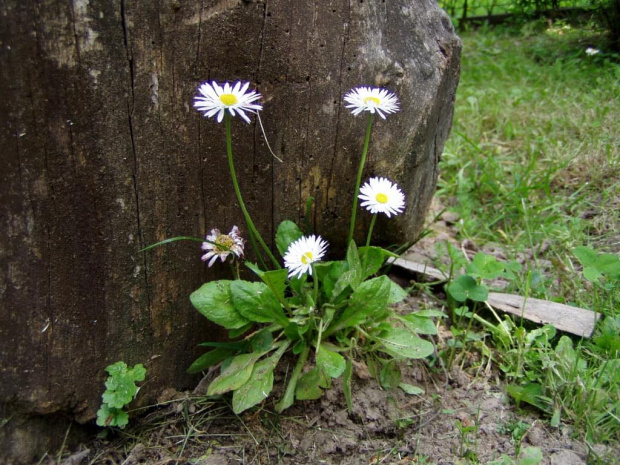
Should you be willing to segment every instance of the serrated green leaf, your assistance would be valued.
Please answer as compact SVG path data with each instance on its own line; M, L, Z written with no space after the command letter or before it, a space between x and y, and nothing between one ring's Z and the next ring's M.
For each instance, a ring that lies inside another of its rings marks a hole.
M620 258L616 255L608 253L603 253L598 256L596 260L596 266L598 270L607 276L612 277L616 277L620 276Z
M254 352L269 351L272 347L274 339L272 333L267 329L263 329L257 333L250 339L250 343Z
M396 357L403 357L415 359L425 358L434 352L434 348L433 344L414 335L406 329L402 328L392 328L389 330L382 332L380 336L376 338L382 345L381 350Z
M396 360L392 360L387 363L383 365L380 374L379 380L382 387L386 389L391 389L397 387L400 383L401 377L401 373L400 369Z
M349 271L355 276L355 280L350 284L354 290L363 280L362 269L362 265L357 247L354 241L350 241L347 251L346 260L349 266Z
M226 367L219 376L212 381L208 388L207 395L217 395L237 389L247 382L251 375L256 362L264 353L252 353L239 355L231 359L230 363Z
M348 263L345 261L334 261L332 262L316 262L314 265L317 279L321 282L323 291L325 294L328 300L332 301L332 297L338 297L333 295L335 285L342 274L348 270Z
M233 354L235 352L233 350L224 348L217 348L206 353L201 356L188 368L187 373L199 373L223 360Z
M231 281L225 280L208 282L190 295L190 300L195 308L203 315L213 322L227 329L237 329L245 326L251 322L241 315L234 307L230 290Z
M324 376L318 368L314 368L301 376L298 381L295 392L295 397L299 400L315 400L321 397L323 392L321 388L326 386L327 382Z
M585 267L583 270L583 274L585 279L591 282L595 283L599 283L600 279L603 275L602 274L597 268L593 267Z
M124 429L129 422L129 418L128 414L124 410L117 408L112 408L103 403L97 413L97 418L96 422L98 426L105 427L118 427Z
M536 383L530 383L524 386L512 385L506 385L506 390L510 396L514 398L518 407L521 402L525 402L538 408L543 411L549 411L549 404L543 395L543 389L541 385Z
M388 300L388 304L393 304L398 303L404 300L408 296L408 292L404 290L401 286L394 282L395 281L390 280L390 288Z
M360 324L369 318L384 311L387 307L391 283L387 276L381 276L364 282L356 289L350 297L348 306L341 315L332 325L332 331Z
M381 268L385 260L385 257L382 249L378 247L361 247L359 250L359 256L361 261L363 265L365 265L364 269L362 270L363 278L364 279L377 273Z
M103 402L107 404L111 408L122 409L126 404L130 403L138 391L138 387L135 384L136 381L143 381L145 378L146 370L140 363L130 369L124 362L118 362L107 367L106 370L110 374L105 383L107 389L102 396Z
M305 348L306 350L307 345L304 339L300 339L295 342L295 343L292 350L293 354L298 355L302 353Z
M258 277L262 277L263 276L265 272L258 267L259 266L255 264L248 261L246 261L245 264L245 266L255 273Z
M115 411L118 409L112 409L105 403L103 403L97 413L97 417L96 422L97 426L106 427L111 425L112 421L114 421Z
M289 341L280 347L272 356L255 364L250 379L238 389L234 391L232 401L233 407L233 411L238 414L258 404L268 397L272 390L274 378L273 372L283 354L289 346Z
M247 324L238 328L233 329L229 330L229 339L234 339L238 338L242 336L252 328L254 324L253 322L248 322Z
M417 313L410 313L402 317L402 320L410 331L412 331L417 334L433 335L437 334L437 329L434 321L427 317L421 316Z
M294 222L288 220L284 220L278 227L276 235L276 245L281 255L284 256L291 243L292 243L303 236L303 232L299 228Z
M105 371L109 374L112 378L120 376L125 376L128 370L128 367L126 363L122 361L120 361L106 367Z
M238 414L258 404L268 397L272 390L274 377L273 372L275 366L268 359L257 363L254 368L251 378L243 385L238 389L234 391L232 401L233 411Z
M287 326L289 322L285 315L281 305L276 296L267 285L263 283L251 282L240 280L235 280L230 285L230 290L233 304L236 309L242 316L248 320L261 323L270 323L275 322L283 326Z
M595 266L597 255L595 251L588 247L584 246L579 246L573 249L574 254L579 260L584 267Z
M281 299L285 299L284 298L285 291L287 287L287 270L288 269L284 268L279 270L274 270L265 272L261 278L266 285L270 288L275 295Z
M420 395L424 394L425 390L417 386L405 383L401 383L397 386L399 387L406 393L410 395Z
M341 376L346 367L346 361L340 354L327 348L325 344L321 344L316 356L316 361L317 367L327 375L333 378L337 378Z
M341 274L335 283L332 292L332 296L331 300L334 304L348 286L353 290L356 282L358 282L359 278L358 272L351 270L347 270L341 273Z

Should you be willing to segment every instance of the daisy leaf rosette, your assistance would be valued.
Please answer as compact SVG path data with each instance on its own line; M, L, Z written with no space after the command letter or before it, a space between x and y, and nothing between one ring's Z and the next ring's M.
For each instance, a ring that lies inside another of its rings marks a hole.
M388 90L383 88L361 87L350 90L344 97L345 102L347 102L346 108L350 109L355 116L365 111L372 113L377 113L381 118L386 119L386 115L399 111L399 101L396 95Z
M372 214L383 213L388 217L402 213L405 207L405 196L396 183L393 183L388 179L380 177L373 177L361 187L359 197L362 202L361 206L365 208Z
M285 266L289 271L289 278L294 277L300 278L306 273L312 276L312 263L319 261L324 257L327 246L327 242L323 240L320 236L310 235L312 236L302 237L291 244L284 256L284 262Z
M201 84L198 89L198 94L195 98L193 103L195 108L199 111L204 112L204 117L216 117L217 123L221 123L227 110L232 117L238 115L248 123L250 123L250 119L245 112L255 113L262 110L262 105L256 102L261 98L261 94L255 91L248 91L250 83L238 81L233 85L227 82L221 85L214 81Z

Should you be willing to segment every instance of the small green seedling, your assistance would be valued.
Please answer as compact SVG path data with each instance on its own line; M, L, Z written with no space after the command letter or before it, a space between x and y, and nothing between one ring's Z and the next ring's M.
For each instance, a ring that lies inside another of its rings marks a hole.
M140 389L135 383L145 380L146 370L142 364L138 364L130 369L125 362L120 361L106 367L106 371L110 374L105 383L107 389L102 396L103 402L97 414L97 425L104 427L116 426L122 429L128 424L129 417L124 407L132 401Z

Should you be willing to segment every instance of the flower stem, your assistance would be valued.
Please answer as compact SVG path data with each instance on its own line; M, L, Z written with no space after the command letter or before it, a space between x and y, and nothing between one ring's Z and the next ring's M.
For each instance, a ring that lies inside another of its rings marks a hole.
M347 242L347 246L353 239L355 227L356 217L358 198L361 181L366 161L370 138L372 127L373 117L372 113L368 113L368 119L365 140L364 144L356 181L356 185L354 193L349 236Z
M365 246L366 246L366 252L364 256L362 267L362 272L364 273L366 272L366 268L367 260L369 252L369 248L373 231L377 216L376 212L372 217L371 222L368 233Z
M247 225L251 232L250 237L252 240L256 255L260 257L258 249L253 238L257 239L277 269L281 269L281 267L269 248L264 241L255 226L244 204L238 183L233 161L232 148L232 140L231 131L230 116L228 112L225 113L225 119L227 146L227 153L229 168L231 175L236 196L243 213Z
M371 223L369 229L365 246L369 248L370 244L372 234L377 216L376 212L375 214L372 215Z

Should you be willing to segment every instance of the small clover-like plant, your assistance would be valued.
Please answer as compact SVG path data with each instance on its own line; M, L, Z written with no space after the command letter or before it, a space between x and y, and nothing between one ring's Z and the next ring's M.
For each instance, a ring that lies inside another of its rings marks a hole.
M138 393L139 387L134 383L144 381L146 374L146 370L142 364L138 364L130 369L125 362L120 361L106 367L106 370L109 375L105 383L106 390L102 396L103 401L101 407L97 413L97 425L104 427L118 427L122 429L128 424L129 418L128 414L125 410L125 406L131 402Z
M608 291L615 284L620 284L620 256L609 253L598 253L589 247L584 246L580 246L573 249L573 252L583 266L583 274L586 279L591 282L599 285Z

